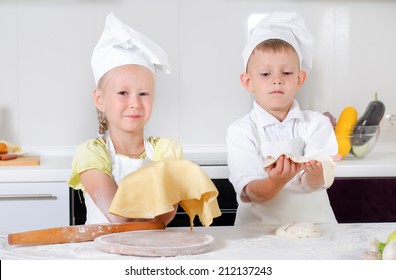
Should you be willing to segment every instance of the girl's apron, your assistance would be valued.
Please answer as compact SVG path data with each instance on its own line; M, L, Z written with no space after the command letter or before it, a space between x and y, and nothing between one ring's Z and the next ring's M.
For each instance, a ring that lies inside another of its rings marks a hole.
M118 185L121 180L127 175L132 172L136 170L145 164L151 161L153 157L154 149L151 144L147 139L144 139L144 146L146 154L146 159L136 159L116 154L114 146L109 136L107 136L106 142L106 146L110 156L111 162L111 172L116 183ZM103 223L109 223L109 220L105 216L99 209L95 204L92 199L86 191L85 199L85 203L87 211L87 215L86 224Z

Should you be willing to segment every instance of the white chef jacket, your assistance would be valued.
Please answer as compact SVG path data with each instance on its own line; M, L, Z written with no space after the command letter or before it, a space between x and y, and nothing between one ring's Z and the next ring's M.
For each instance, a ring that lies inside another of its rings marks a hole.
M285 120L281 122L265 110L254 101L252 112L231 124L227 132L227 158L230 175L229 180L233 185L237 194L238 207L236 216L235 225L280 225L292 222L305 221L316 223L337 223L325 187L315 191L306 190L302 185L300 174L296 175L274 198L263 203L242 202L240 196L244 187L253 180L267 178L267 174L264 170L264 161L268 156L277 157L284 153L310 158L316 155L336 155L338 151L338 146L332 125L327 117L317 112L300 110L298 103L295 99Z

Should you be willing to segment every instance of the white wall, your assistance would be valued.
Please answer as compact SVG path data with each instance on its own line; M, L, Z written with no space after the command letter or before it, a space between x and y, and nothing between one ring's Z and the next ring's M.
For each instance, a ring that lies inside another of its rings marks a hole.
M396 1L322 1L192 0L57 0L0 0L0 139L31 147L72 147L96 135L97 123L91 92L94 85L90 64L91 53L102 32L105 18L109 12L113 12L122 20L154 40L168 52L173 72L169 75L159 73L157 77L157 89L154 112L146 134L174 137L187 147L203 146L209 149L224 148L227 125L250 111L252 100L239 83L239 75L242 70L241 52L247 37L247 18L254 13L267 13L273 11L296 11L302 15L316 39L314 68L298 98L301 107L323 112L330 111L337 117L343 108L350 105L355 106L361 114L377 92L389 111L396 111L396 100L394 82L396 75L396 16Z

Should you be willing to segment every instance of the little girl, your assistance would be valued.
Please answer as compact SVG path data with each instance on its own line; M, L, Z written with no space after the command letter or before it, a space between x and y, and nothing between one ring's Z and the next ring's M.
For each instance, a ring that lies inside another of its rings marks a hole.
M136 170L149 161L155 161L167 158L182 158L182 150L181 145L167 138L144 138L144 127L151 115L153 102L156 68L169 73L168 59L166 53L158 46L148 38L124 24L111 13L106 20L105 29L93 52L92 63L96 86L93 92L94 102L98 112L100 136L80 144L77 148L73 159L71 175L68 184L75 189L81 189L84 194L87 211L87 217L86 224L115 222L136 221L128 218L120 217L107 212L117 189L118 183L129 173ZM155 217L153 220L168 224L175 216L177 205L174 205L174 210Z

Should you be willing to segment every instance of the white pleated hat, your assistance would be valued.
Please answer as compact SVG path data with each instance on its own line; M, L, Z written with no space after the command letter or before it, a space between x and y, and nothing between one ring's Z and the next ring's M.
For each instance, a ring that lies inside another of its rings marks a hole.
M134 64L141 65L148 68L155 74L157 70L161 70L166 73L170 73L171 69L169 65L167 53L160 47L150 39L119 20L114 14L110 13L106 19L104 30L92 54L91 64L96 84L97 84L100 78L110 70L118 66L130 64Z
M245 70L249 59L254 49L263 41L271 39L280 39L285 41L292 45L298 55L300 62L300 68L308 72L312 69L313 47L314 42L313 37L305 25L303 18L294 12L274 12L263 18L251 32L247 43L242 53Z

